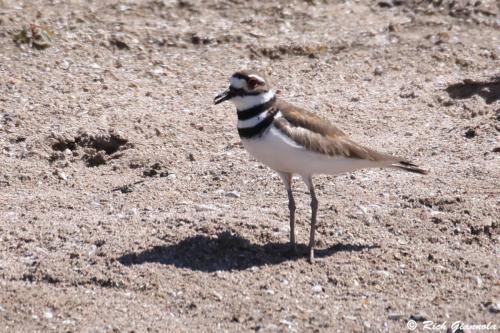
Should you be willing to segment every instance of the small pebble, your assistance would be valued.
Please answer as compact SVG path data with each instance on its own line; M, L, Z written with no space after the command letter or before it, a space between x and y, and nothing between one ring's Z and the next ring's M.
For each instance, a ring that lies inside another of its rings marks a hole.
M239 193L235 191L230 191L232 192L227 192L225 195L228 197L236 198L240 198L240 194Z
M222 295L221 295L217 292L216 291L212 291L212 293L218 301L222 301L223 299Z
M393 313L388 315L388 319L393 320L400 320L404 318L404 315L403 314Z
M374 75L379 76L383 74L383 68L380 66L376 66L374 70Z
M472 128L470 128L464 133L465 137L469 139L473 138L477 136L476 130Z
M276 294L275 293L274 290L270 289L266 289L264 292L267 294L272 295Z
M61 64L61 68L64 70L68 70L70 68L70 64L67 60L63 60Z
M323 291L323 287L320 285L316 285L314 286L313 286L311 290L312 290L313 293L319 293Z
M58 170L57 172L57 176L62 180L67 181L68 179L67 175L63 172Z
M49 320L53 318L53 313L51 311L47 311L45 312L44 313L44 318Z
M388 278L391 277L391 273L387 271L383 270L376 270L378 271L373 272L377 275Z
M490 304L488 308L489 312L494 313L500 313L500 303L497 302L495 303Z
M483 282L481 278L482 277L476 276L475 279L478 286L479 287L481 287L483 284Z
M410 316L410 320L411 319L418 322L422 322L427 320L428 316L425 312L418 312Z

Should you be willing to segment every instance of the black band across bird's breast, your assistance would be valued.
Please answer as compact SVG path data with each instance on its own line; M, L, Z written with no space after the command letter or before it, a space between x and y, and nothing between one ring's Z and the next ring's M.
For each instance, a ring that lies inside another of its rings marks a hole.
M274 104L276 100L276 96L273 96L268 102L261 104L245 110L241 111L237 111L238 120L246 120L254 117L257 116L268 109Z
M266 117L260 122L254 126L253 127L239 128L238 127L238 132L241 138L250 138L258 136L269 127L272 123L277 110L273 110L275 111L270 111Z

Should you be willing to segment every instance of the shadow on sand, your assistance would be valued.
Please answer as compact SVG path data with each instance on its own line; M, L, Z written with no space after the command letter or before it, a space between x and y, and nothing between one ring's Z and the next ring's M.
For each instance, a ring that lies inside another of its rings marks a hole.
M173 265L180 268L187 268L193 270L207 272L237 270L244 270L256 266L279 264L286 261L294 261L306 257L307 247L301 244L297 245L297 254L291 253L288 243L271 243L264 245L257 245L237 235L226 232L222 232L215 238L200 235L187 238L176 244L165 246L156 246L150 249L136 253L129 253L117 258L119 262L126 266L138 265L146 263L158 263L166 265ZM330 256L338 252L355 252L377 248L377 245L365 245L337 244L326 249L316 249L315 253L317 258Z

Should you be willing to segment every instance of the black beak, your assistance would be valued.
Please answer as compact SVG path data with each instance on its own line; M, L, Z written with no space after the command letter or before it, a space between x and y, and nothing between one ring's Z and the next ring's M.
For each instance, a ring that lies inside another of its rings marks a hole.
M232 98L233 96L230 89L229 88L223 92L215 97L214 100L214 104L218 104L228 100Z

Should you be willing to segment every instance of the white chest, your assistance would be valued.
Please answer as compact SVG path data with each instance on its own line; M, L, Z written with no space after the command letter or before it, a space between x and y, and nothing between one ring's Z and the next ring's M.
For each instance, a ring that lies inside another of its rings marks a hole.
M330 156L311 151L297 144L278 129L271 125L261 136L253 138L247 139L242 138L242 142L247 151L258 160L273 169L277 171L285 172L302 175L325 174L337 174L371 166L372 162L356 159L347 158L342 156Z
M278 129L271 125L269 129L268 129L258 137L247 139L242 138L242 142L247 151L258 160L275 170L287 172L298 172L297 168L307 163L306 159L309 154L304 148L300 146L280 132Z

